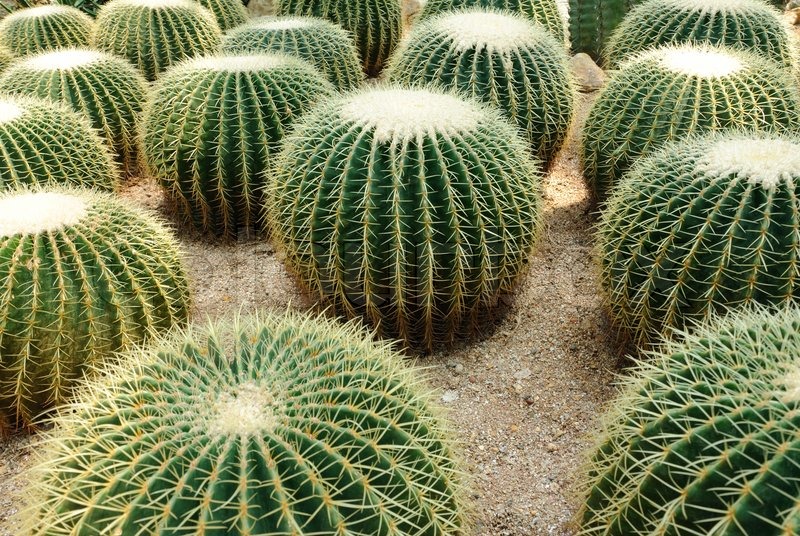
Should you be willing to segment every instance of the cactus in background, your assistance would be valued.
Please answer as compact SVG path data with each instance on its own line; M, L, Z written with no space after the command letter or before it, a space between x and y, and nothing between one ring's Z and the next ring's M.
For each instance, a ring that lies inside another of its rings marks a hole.
M637 366L603 421L599 440L586 473L586 498L581 517L580 535L624 536L662 534L685 535L694 534L779 536L800 534L800 476L797 469L800 447L800 310L794 307L779 312L747 311L703 326L680 343L669 343Z
M0 44L0 73L4 72L8 67L15 59L14 54L8 49Z
M248 20L249 16L245 5L239 0L197 0L202 6L208 9L213 13L220 28L223 32L243 24Z
M800 238L800 136L795 134L723 132L691 137L670 145L638 162L620 183L602 215L599 230L602 279L614 321L639 344L649 343L655 338L722 309L756 303L771 305L792 301L800 295L798 257Z
M263 54L250 56L204 57L185 62L164 74L155 85L144 118L144 150L150 172L176 202L181 213L200 229L234 238L239 230L254 228L258 230L263 208L263 185L271 160L289 126L318 100L332 94L336 90L308 63L286 55Z
M569 34L573 53L583 52L589 55L596 61L600 61L607 41L629 10L635 5L639 4L644 0L568 0L569 8Z
M81 189L51 188L47 190L19 191L0 193L0 277L3 287L0 312L0 431L32 426L41 412L65 401L83 374L113 356L114 352L140 342L154 330L165 330L186 320L188 312L187 283L180 264L176 243L155 220L109 195Z
M276 13L281 16L298 15L313 16L327 19L341 26L352 34L361 59L363 69L371 76L376 77L400 40L402 33L402 8L400 0L275 0Z
M221 31L212 13L193 0L113 0L101 8L98 14L94 39L96 48L128 59L150 81L155 80L166 68L187 58L217 52L221 43Z
M403 366L400 355L367 339L369 333L328 320L290 314L250 317L173 336L110 367L105 377L88 384L80 399L62 410L44 445L45 461L37 468L30 534L52 536L76 534L276 534L452 536L463 534L464 494L446 423L437 417L419 371Z
M137 173L139 152L138 125L148 89L146 82L136 69L123 59L108 54L86 49L66 49L32 56L15 64L0 77L0 92L28 95L64 102L77 111L84 114L113 150L118 161L130 176Z
M45 184L50 185L69 184L112 191L120 178L110 150L86 119L62 104L22 96L14 97L6 95L0 98L0 191L26 185Z
M576 89L573 84L565 50L543 27L518 15L480 9L469 9L430 17L417 24L392 58L387 74L391 81L406 85L422 82L456 90L499 107L525 134L535 154L546 164L550 162L564 141L572 119Z
M474 327L479 316L495 305L500 295L511 288L524 268L536 234L540 211L541 176L538 164L529 158L525 143L498 110L434 90L409 90L388 86L323 102L302 118L287 140L268 187L271 194L267 204L274 239L285 251L289 265L312 292L347 317L363 316L384 336L401 338L407 346L429 349L435 344L448 342Z
M227 32L223 38L222 51L227 54L251 54L267 52L280 52L298 57L311 63L324 74L335 87L340 90L356 89L362 82L364 77L357 51L350 34L337 25L326 20L314 17L267 17L258 18Z
M90 16L95 17L100 7L109 0L51 0L50 4L58 4L67 5L76 8Z
M13 12L0 20L0 47L4 47L17 57L64 47L81 47L90 45L94 22L91 17L73 7L58 5L45 5L37 7L21 9Z
M792 128L800 122L800 94L790 73L760 56L723 47L669 46L645 52L628 62L612 77L591 108L584 128L582 155L584 172L596 199L602 201L635 159L668 141L695 132L725 129L733 127L766 129Z

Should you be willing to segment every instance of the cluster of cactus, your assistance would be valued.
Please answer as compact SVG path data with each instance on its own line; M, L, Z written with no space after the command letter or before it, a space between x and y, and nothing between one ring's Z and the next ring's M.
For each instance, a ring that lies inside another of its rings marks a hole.
M387 71L392 82L408 85L420 82L458 91L497 106L524 132L536 156L546 163L550 162L564 141L572 120L575 92L565 49L541 26L519 15L491 10L472 8L433 16L418 23L394 55Z
M337 89L344 90L354 89L360 85L364 77L357 50L349 33L339 26L324 19L313 17L267 17L258 18L227 32L223 38L222 51L227 54L251 54L267 52L280 52L298 57L311 63L324 74Z
M188 313L188 293L175 242L157 221L107 194L81 189L56 187L0 193L0 277L3 287L0 315L0 430L30 427L43 412L68 399L73 388L85 372L114 356L115 352L140 342L156 330L165 330L186 320Z
M795 306L775 313L746 311L699 328L680 343L670 343L638 365L606 417L586 476L587 498L581 515L579 535L621 536L663 534L697 534L777 536L800 533L798 509L800 478L797 468L800 453L800 310Z
M155 84L145 115L143 145L149 171L176 202L180 211L200 229L232 237L245 230L259 230L263 206L263 187L266 173L286 131L294 121L320 99L333 94L335 90L319 72L306 62L287 55L262 54L249 56L224 56L195 58L169 70Z
M699 47L684 45L663 47L644 52L628 62L610 80L590 110L583 133L582 161L585 175L596 198L602 201L635 159L669 141L691 133L732 128L793 128L800 120L800 97L794 77L785 69L755 53L708 45Z
M800 136L795 134L722 132L690 137L667 146L636 163L611 196L600 220L599 235L603 283L614 321L638 343L645 344L721 309L755 303L771 305L792 301L799 295L798 238L800 234Z
M91 17L73 7L61 5L45 5L15 11L0 20L0 45L16 56L23 56L57 48L90 46L94 24Z
M65 49L57 51L39 54L18 62L0 76L0 91L11 94L27 95L64 102L90 119L92 125L104 138L113 151L119 164L131 175L137 173L139 152L138 127L148 88L145 80L127 61L112 55L88 49Z
M495 109L436 90L410 90L389 86L354 93L321 103L299 121L286 142L268 187L271 194L268 204L272 235L287 255L287 262L310 290L344 316L364 316L382 335L400 338L409 347L430 349L434 344L450 341L475 325L479 316L495 304L502 293L510 289L524 268L535 238L540 211L541 172L515 128Z
M248 20L248 12L241 0L197 0L201 5L211 11L215 18L220 28L224 32L243 24Z
M61 411L55 429L44 443L45 461L39 466L35 507L28 534L53 536L73 534L379 534L456 536L463 533L463 487L453 459L451 434L436 414L415 370L402 367L400 356L385 346L368 341L366 332L326 320L290 314L246 317L234 323L191 329L109 367L105 377L89 384L78 400Z
M94 46L99 50L126 58L151 82L168 67L188 58L217 52L221 44L222 34L213 14L194 0L113 0L101 8L97 15Z
M338 24L351 33L360 56L363 70L373 77L378 74L400 40L402 33L402 9L401 0L275 0L276 13L281 16L312 16L324 18Z

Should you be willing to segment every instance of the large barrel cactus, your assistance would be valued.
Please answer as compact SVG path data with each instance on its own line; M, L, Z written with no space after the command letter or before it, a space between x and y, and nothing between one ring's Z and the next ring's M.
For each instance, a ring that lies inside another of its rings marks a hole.
M156 330L165 330L185 321L188 313L187 284L181 266L175 241L155 220L111 196L87 190L56 189L0 192L0 279L3 287L0 309L0 431L31 426L39 414L68 399L74 386L86 372L112 357L116 351L140 342Z
M800 239L800 136L763 133L717 133L700 137L693 136L665 148L641 160L625 177L609 200L599 226L602 278L614 320L638 343L645 343L690 321L704 318L715 310L754 303L770 305L791 301L800 296L798 254Z
M393 56L388 72L391 81L407 85L422 82L456 90L499 107L516 123L526 136L535 154L546 163L550 162L565 139L573 114L575 92L564 47L539 25L518 15L474 8L434 16L419 22Z
M401 38L402 30L402 9L401 0L275 0L277 14L282 16L299 15L322 17L340 25L352 35L359 53L364 71L373 76L377 75Z
M513 127L495 110L435 90L407 90L389 86L352 94L320 104L302 119L286 142L269 187L272 194L268 204L274 238L284 248L290 266L312 292L345 316L364 316L384 335L403 339L407 346L428 349L464 333L514 284L527 262L536 232L540 207L540 171Z
M453 536L463 534L463 492L446 424L436 416L418 371L402 367L401 356L367 339L368 333L329 321L296 315L263 315L174 336L113 366L105 377L89 384L77 402L61 411L55 429L44 443L44 458L30 494L36 508L28 534L46 536L112 534L318 535Z
M722 47L669 46L645 52L628 62L610 80L590 110L583 133L582 161L585 175L596 198L602 201L635 159L668 141L693 132L710 131L734 127L747 128L792 128L800 122L800 96L794 79L788 71L761 56Z
M194 0L113 0L101 8L98 14L94 39L96 48L128 59L150 81L155 80L160 73L170 66L190 57L217 52L221 43L221 31L212 13Z
M18 56L22 56L63 47L80 47L90 45L94 22L88 15L73 7L61 5L46 5L16 10L0 20L0 45Z
M783 536L800 534L800 417L800 310L795 307L777 313L747 312L703 327L680 343L668 344L636 367L631 378L626 380L621 396L609 406L586 477L587 496L581 515L579 535L617 536L648 535Z
M112 153L86 119L64 105L28 97L6 95L0 98L0 191L25 185L46 184L52 185L69 184L103 190L113 190L119 179L119 173L114 163Z
M240 232L258 230L263 210L263 184L272 158L289 127L318 100L333 93L335 89L310 65L289 55L264 55L204 57L185 62L164 74L154 87L144 121L144 149L149 170L176 202L180 212L197 227L215 234L234 237Z
M313 17L267 17L260 17L227 32L223 38L222 51L228 54L250 54L268 52L279 52L292 55L308 61L321 71L336 88L342 90L354 89L360 85L364 77L357 50L350 34L339 26L324 19Z
M248 12L241 0L197 0L202 6L207 8L213 13L220 28L223 32L243 24L248 20Z
M0 91L13 94L29 95L63 102L88 117L92 125L104 138L115 154L117 160L130 175L138 172L138 126L148 88L145 79L127 61L112 55L88 49L65 49L32 56L17 63L0 76Z

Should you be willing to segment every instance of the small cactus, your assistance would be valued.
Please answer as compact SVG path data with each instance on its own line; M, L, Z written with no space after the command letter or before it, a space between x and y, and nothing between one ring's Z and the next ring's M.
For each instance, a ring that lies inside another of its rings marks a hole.
M76 402L62 410L44 444L44 460L33 473L30 536L121 534L341 535L456 536L464 532L464 493L445 422L438 418L417 370L404 367L398 354L367 339L368 334L353 327L295 314L253 316L175 335L108 368L106 376L88 384Z
M245 5L239 0L197 0L202 6L210 10L213 14L220 28L224 32L243 24L248 20L249 16Z
M97 12L103 4L107 3L108 0L50 0L50 4L60 4L72 6L92 17L96 17Z
M333 93L335 89L308 63L285 55L263 54L248 56L201 57L183 63L164 74L155 85L144 119L144 149L149 170L177 203L178 209L199 228L220 235L235 237L240 230L258 229L264 204L262 198L264 181L272 160L287 129L318 100Z
M800 237L800 136L774 133L722 133L691 137L668 146L637 163L618 186L601 217L599 232L603 286L607 291L613 320L641 345L722 309L756 303L767 305L783 304L800 296L798 256Z
M363 69L371 76L377 76L400 40L402 33L402 11L401 0L275 0L276 12L280 16L299 15L321 17L340 25L352 34L361 59Z
M61 5L46 5L16 10L0 20L0 45L16 56L23 56L64 47L81 47L90 45L94 22L91 17L73 7Z
M221 31L212 13L194 0L113 0L101 8L98 14L94 42L97 49L126 58L151 82L168 67L188 58L218 52L222 37Z
M45 190L26 190L0 193L0 279L4 288L0 300L0 423L0 432L33 425L39 414L68 399L73 387L83 374L113 356L114 352L140 342L154 330L165 330L186 320L188 312L186 279L181 268L175 241L152 219L109 195L85 190L57 188Z
M289 54L310 62L325 75L338 90L356 89L362 82L364 77L357 50L350 34L337 25L326 20L314 17L266 17L254 19L248 23L231 30L223 38L222 49L225 54L253 54L265 52L275 52Z
M711 131L729 128L755 128L760 129L791 128L800 122L800 94L791 74L765 58L752 53L714 46L693 47L684 45L663 47L642 53L629 61L611 78L591 108L584 128L582 158L585 175L596 199L602 202L634 160L666 142L693 132Z
M601 61L606 42L631 8L643 0L568 0L569 21L568 26L572 52L577 53L582 52L588 54L596 61Z
M604 419L599 440L586 473L586 500L580 516L579 536L684 535L786 536L800 534L800 474L797 467L800 454L800 312L795 306L779 312L749 311L705 325L679 343L669 343L638 364Z
M286 141L268 187L271 194L267 207L274 239L285 251L289 265L312 292L347 317L365 316L384 336L401 338L408 346L430 349L433 345L448 342L476 325L478 317L495 305L500 295L511 288L525 267L536 233L540 212L541 172L514 128L495 109L434 90L410 90L387 86L323 102L302 118Z
M85 49L64 49L59 51L35 55L18 62L0 76L0 90L7 93L27 95L64 102L86 116L112 149L119 164L132 176L138 171L139 152L138 125L148 89L146 82L136 69L123 59L97 51Z
M565 49L543 27L521 16L497 11L473 8L434 16L420 21L394 55L388 69L388 77L393 82L408 85L418 82L433 83L445 88L456 90L497 106L523 131L532 147L534 154L544 162L549 163L564 141L572 119L576 91L571 76Z

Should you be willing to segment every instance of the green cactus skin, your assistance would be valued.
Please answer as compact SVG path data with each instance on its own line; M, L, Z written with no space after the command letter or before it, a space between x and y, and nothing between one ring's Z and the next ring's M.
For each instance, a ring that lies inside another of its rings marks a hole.
M239 0L196 0L204 7L208 9L213 13L220 28L223 32L246 23L249 17L246 6Z
M52 185L67 184L110 191L116 187L120 177L111 152L86 118L73 111L65 105L29 97L4 95L0 99L0 191L27 185Z
M94 37L95 49L125 57L150 81L155 80L159 74L170 66L188 58L217 52L221 44L222 34L213 14L194 0L113 0L101 8L98 14Z
M268 208L273 238L286 254L287 262L308 289L346 317L364 316L383 336L401 338L408 347L428 349L449 342L474 327L479 316L495 305L500 295L509 290L523 270L535 238L540 212L541 173L537 162L529 157L524 141L496 109L433 90L409 90L390 86L354 93L319 104L298 123L293 134L288 137L271 179Z
M4 72L11 64L16 58L12 52L4 46L0 45L0 73Z
M746 48L770 58L777 63L793 69L797 67L798 60L797 41L790 26L784 21L780 13L760 0L646 0L628 13L610 38L605 51L606 65L614 70L627 58L647 49L669 44L700 43Z
M357 88L363 81L364 77L357 50L350 34L337 25L326 20L314 17L273 17L267 16L254 19L248 23L228 31L223 38L222 51L227 54L250 54L268 52L283 53L298 57L311 63L324 74L336 88L343 91Z
M576 91L570 72L566 52L545 28L518 15L491 10L473 9L444 13L425 19L417 24L395 53L387 70L391 82L409 85L419 82L456 90L499 107L524 132L536 156L548 165L562 144L572 121Z
M623 179L603 211L599 228L599 245L603 282L614 322L629 333L634 341L643 345L723 308L753 304L773 305L791 301L800 295L800 155L800 137L796 134L722 132L690 137L640 160Z
M118 162L129 176L139 174L139 146L138 127L148 89L147 83L137 70L126 61L115 56L87 49L64 49L59 51L39 54L18 62L0 76L0 91L12 94L28 95L63 102L86 116L112 149Z
M0 20L0 46L4 47L18 57L64 47L81 47L90 45L94 24L92 18L75 8L59 5L47 5L17 10Z
M234 237L242 230L259 230L263 214L263 190L266 174L285 134L295 120L319 100L334 93L335 89L307 62L285 55L264 54L249 56L202 57L185 62L164 74L154 86L144 119L144 149L150 174L155 177L175 201L180 212L198 228L219 235Z
M602 202L634 160L666 142L692 133L733 128L767 129L792 128L800 122L800 97L792 74L759 55L722 47L669 46L645 52L626 63L609 81L591 108L584 128L582 154L584 173L596 199Z
M123 534L288 535L453 536L462 534L465 495L446 422L439 417L418 370L404 367L400 355L367 339L369 333L328 320L289 314L239 318L233 326L221 323L174 336L111 367L106 376L88 384L76 403L63 409L45 443L45 460L38 468L31 536Z
M275 0L276 13L280 16L312 16L324 18L338 24L351 33L360 56L363 70L371 76L377 76L398 43L402 35L402 8L400 0Z
M58 4L67 5L76 8L94 18L101 6L105 4L109 0L51 0L50 4Z
M424 5L419 16L420 20L443 13L469 8L479 8L499 10L518 14L534 20L549 30L559 43L566 43L566 24L559 11L556 0L428 0Z
M569 21L568 26L572 52L577 53L583 52L589 55L596 61L601 61L606 42L623 19L627 12L635 5L639 4L644 0L569 0Z
M704 535L727 536L780 536L800 534L800 474L797 470L800 448L800 310L795 307L774 313L746 311L704 326L680 343L670 343L638 364L631 378L626 379L621 396L612 403L598 434L600 438L586 473L586 498L579 535L584 536Z
M180 262L176 243L155 219L121 202L109 194L61 187L0 193L0 327L0 431L32 426L40 413L66 401L76 383L84 373L113 357L115 352L141 342L154 331L165 330L186 321L189 307L187 284Z

